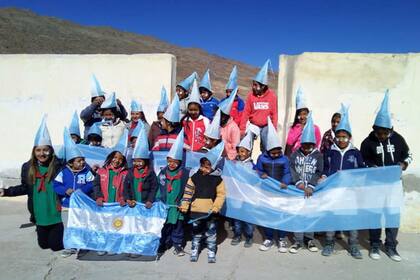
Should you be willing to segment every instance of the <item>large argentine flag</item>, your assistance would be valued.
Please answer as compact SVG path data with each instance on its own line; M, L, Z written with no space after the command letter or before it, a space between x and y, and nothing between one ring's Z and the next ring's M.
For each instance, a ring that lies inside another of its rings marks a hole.
M64 244L65 248L70 248L85 249L118 253L130 253L151 256L156 255L161 235L161 230L166 219L167 213L167 208L163 203L159 202L154 203L152 209L147 209L141 203L132 208L127 206L122 207L117 203L107 203L102 207L98 207L94 201L80 191L77 191L71 195L68 223L64 233Z

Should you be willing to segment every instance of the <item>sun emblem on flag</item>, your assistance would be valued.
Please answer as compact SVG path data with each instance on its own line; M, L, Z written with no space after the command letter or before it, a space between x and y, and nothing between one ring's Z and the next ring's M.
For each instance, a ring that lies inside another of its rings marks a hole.
M112 222L112 225L114 229L119 230L122 228L123 224L123 220L120 218L119 217L115 218Z

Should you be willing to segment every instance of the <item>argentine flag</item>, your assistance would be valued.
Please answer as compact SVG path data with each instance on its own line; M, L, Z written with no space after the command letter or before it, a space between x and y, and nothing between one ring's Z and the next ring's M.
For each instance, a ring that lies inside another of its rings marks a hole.
M68 222L64 234L64 244L65 248L69 248L84 249L117 253L130 253L148 256L152 256L156 255L161 235L161 230L166 220L167 212L167 208L162 202L155 202L150 209L145 208L143 204L139 203L133 208L126 206L122 207L117 203L105 203L103 207L97 206L95 202L81 191L76 191L71 195Z

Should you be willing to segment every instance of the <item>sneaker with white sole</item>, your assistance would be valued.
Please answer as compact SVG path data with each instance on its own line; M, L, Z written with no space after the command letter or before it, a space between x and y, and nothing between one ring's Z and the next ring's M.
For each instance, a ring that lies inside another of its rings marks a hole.
M393 261L400 262L402 261L402 258L401 257L395 248L387 248L385 251L389 258L393 260Z
M310 252L318 252L318 248L315 243L314 240L309 240L307 244L307 247Z
M287 253L288 251L287 245L287 241L285 240L279 240L279 245L278 252L283 253Z
M290 245L289 252L293 254L299 253L298 252L301 248L302 250L302 245L299 243L294 243L291 247Z
M62 249L61 256L61 257L66 258L72 255L77 253L77 249L64 249L63 251Z
M268 239L267 238L259 248L260 251L266 251L270 250L273 245L273 241Z
M381 257L379 247L371 247L371 248L369 252L369 257L374 260L379 260Z
M173 254L179 257L181 257L185 255L185 253L181 245L174 245L174 247Z
M208 263L216 263L216 253L214 251L210 250L208 250Z

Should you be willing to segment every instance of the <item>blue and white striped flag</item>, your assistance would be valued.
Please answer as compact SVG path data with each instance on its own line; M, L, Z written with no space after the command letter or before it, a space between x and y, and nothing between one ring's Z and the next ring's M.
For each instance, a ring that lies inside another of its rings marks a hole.
M145 208L144 204L138 203L135 207L131 208L127 206L122 207L117 203L105 203L103 207L97 206L95 202L81 191L76 191L71 195L68 222L64 234L64 244L65 248L69 248L84 249L117 253L130 253L148 256L152 256L156 255L161 235L161 230L166 220L167 212L167 208L162 202L155 202L150 209Z

